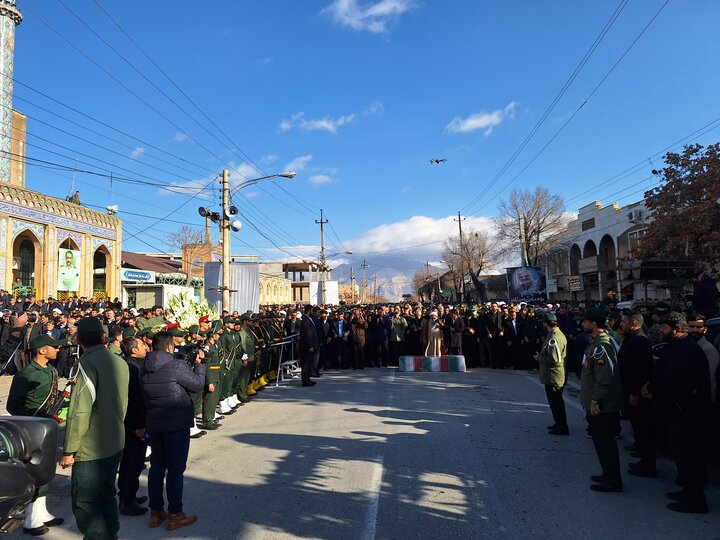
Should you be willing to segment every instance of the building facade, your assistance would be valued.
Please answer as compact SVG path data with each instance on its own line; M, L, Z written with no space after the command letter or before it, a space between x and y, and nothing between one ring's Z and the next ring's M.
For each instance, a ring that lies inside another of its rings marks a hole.
M120 296L120 259L122 234L121 221L116 217L91 210L78 204L48 196L25 188L26 174L26 117L12 109L15 38L15 29L23 20L14 0L0 0L0 76L2 92L0 96L0 288L18 293L22 292L46 299L51 296L63 299L70 296L105 297L115 298Z
M546 268L550 298L561 300L599 300L614 299L618 301L635 299L662 300L670 295L661 280L643 279L637 270L641 265L638 255L639 246L652 218L643 200L622 207L616 203L605 207L597 200L579 209L578 218L570 223L560 245L543 259L542 265Z

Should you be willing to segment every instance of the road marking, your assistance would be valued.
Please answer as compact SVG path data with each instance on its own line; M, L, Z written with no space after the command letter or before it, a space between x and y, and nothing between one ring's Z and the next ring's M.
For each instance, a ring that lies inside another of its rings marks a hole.
M377 531L377 522L379 506L379 501L381 492L384 469L384 455L379 455L374 462L375 466L370 480L370 498L366 514L361 538L368 540L375 540Z

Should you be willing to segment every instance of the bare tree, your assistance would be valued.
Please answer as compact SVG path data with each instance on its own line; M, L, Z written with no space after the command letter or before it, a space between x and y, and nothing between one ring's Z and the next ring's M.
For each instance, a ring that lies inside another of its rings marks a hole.
M205 240L205 232L199 229L194 229L189 226L184 226L177 231L167 235L167 241L173 248L181 250L183 261L183 265L187 278L186 285L190 286L192 282L192 273L195 261L199 257L208 252L209 247Z
M434 274L430 273L426 267L423 267L416 271L412 278L411 284L412 286L412 290L417 293L420 298L421 302L425 302L425 293L428 292L428 300L430 300L430 293L427 286L432 283L435 278Z
M541 256L551 251L559 241L570 220L564 210L564 203L561 197L550 193L546 188L536 187L535 191L513 189L507 198L500 201L498 207L500 215L494 219L501 256L510 258L517 252L518 248L529 266L537 266Z
M486 291L480 277L483 273L493 268L495 263L498 249L498 239L485 231L477 231L470 229L463 235L462 250L461 248L459 235L453 236L447 239L444 244L443 257L454 280L464 283L464 276L460 275L463 272L470 276L478 299L486 302Z

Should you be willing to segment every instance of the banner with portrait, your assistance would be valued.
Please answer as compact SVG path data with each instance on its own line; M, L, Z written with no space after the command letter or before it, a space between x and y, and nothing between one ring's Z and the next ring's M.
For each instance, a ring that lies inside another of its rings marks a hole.
M60 248L58 255L58 264L57 291L79 292L80 288L81 258L81 252L75 250Z
M507 268L507 275L508 293L510 301L516 301L520 300L529 301L547 300L547 292L546 277L541 267L528 267L519 267Z

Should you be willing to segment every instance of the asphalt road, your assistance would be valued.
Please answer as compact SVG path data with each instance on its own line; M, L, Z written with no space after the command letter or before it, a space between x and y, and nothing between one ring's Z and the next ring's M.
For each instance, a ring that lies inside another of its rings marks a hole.
M174 538L223 539L246 538L405 539L429 538L496 539L720 538L720 490L716 482L707 489L711 513L705 516L680 515L666 510L664 492L674 489L675 466L665 459L659 463L659 479L625 478L625 494L600 494L589 491L589 476L600 472L591 442L584 434L584 416L574 397L567 397L571 437L550 437L544 428L552 422L543 389L534 373L481 370L465 373L400 373L388 368L326 373L314 388L301 388L296 380L283 388L268 388L253 402L225 420L222 429L192 442L185 487L185 512L199 515L197 524L173 533L147 527L148 517L122 517L120 538ZM50 509L69 523L52 531L47 538L79 538L69 504L69 480L64 472L54 479L48 501ZM145 493L146 473L142 475L141 495ZM631 459L621 450L623 465Z

